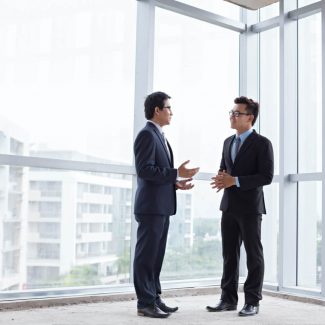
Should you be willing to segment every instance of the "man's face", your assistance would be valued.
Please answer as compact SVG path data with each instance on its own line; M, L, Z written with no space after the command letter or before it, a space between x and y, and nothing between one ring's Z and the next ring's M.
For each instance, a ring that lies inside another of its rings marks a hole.
M232 129L236 129L238 131L243 131L251 128L252 126L253 115L246 112L246 104L235 104L235 105L232 110L232 114L230 116L230 121L231 127Z
M156 108L156 112L155 114L158 124L161 126L169 125L173 114L171 108L171 106L168 98L167 100L165 100L163 109L161 110L158 108Z

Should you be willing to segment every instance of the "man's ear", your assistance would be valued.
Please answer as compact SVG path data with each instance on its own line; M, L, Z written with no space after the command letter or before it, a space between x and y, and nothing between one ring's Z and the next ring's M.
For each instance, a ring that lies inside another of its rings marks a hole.
M154 113L155 111L155 115L159 114L160 109L158 108L160 107L156 106L155 109Z

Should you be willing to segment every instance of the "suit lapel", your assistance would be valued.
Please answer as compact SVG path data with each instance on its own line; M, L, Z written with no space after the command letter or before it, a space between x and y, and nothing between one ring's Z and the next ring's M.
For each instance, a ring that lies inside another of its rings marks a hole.
M231 152L232 144L235 138L235 135L233 135L233 136L229 138L229 140L226 145L225 151L227 154L227 158L230 162L231 166L233 166L233 160L232 162Z
M154 131L157 135L163 147L168 159L172 166L173 162L173 160L172 151L170 146L168 142L169 141L167 141L169 149L170 149L171 158L169 158L169 155L167 150L166 145L162 136L159 131L152 123L148 122L148 124Z

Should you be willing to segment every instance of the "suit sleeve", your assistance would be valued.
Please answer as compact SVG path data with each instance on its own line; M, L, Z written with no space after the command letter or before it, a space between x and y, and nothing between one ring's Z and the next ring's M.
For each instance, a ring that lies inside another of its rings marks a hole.
M156 165L156 143L153 136L150 132L146 131L141 131L137 137L134 144L135 164L136 170L138 177L143 179L149 181L160 184L175 183L177 176L177 169L165 167L161 167Z
M222 157L219 170L220 171L226 170L225 155L225 143L223 147Z
M273 150L271 142L267 138L261 145L260 143L260 149L257 156L257 173L253 175L242 176L238 176L239 181L241 190L250 190L262 186L270 184L272 182L274 171L274 161Z

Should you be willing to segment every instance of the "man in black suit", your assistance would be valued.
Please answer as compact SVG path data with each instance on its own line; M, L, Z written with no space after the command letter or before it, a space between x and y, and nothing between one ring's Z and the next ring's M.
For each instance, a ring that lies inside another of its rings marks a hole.
M134 283L138 301L137 305L138 315L156 318L166 318L173 312L177 311L178 307L168 307L161 299L160 273L165 253L166 244L169 225L169 216L176 214L176 189L187 190L193 187L191 183L192 177L198 172L199 168L187 169L186 165L189 161L184 162L177 170L173 165L173 152L163 133L163 126L170 124L172 113L168 95L162 92L156 92L147 96L144 104L145 108L145 116L148 121L146 125L138 134L134 144L135 164L138 184L135 199L134 215L138 223L137 238L134 261ZM179 181L178 177L187 178Z
M256 133L252 128L258 116L259 110L259 104L251 99L244 97L235 98L235 105L230 112L230 118L231 128L236 129L236 134L226 139L224 143L221 163L219 173L213 178L212 187L218 190L224 189L220 208L223 212L221 222L223 257L223 274L221 282L222 293L220 302L215 306L207 306L207 311L217 312L237 309L240 247L243 240L246 251L248 275L244 285L245 303L238 316L251 316L259 313L259 302L262 298L262 289L264 273L264 266L263 249L261 241L261 228L262 214L266 214L264 201L263 186L272 183L274 164L272 144L268 139Z

